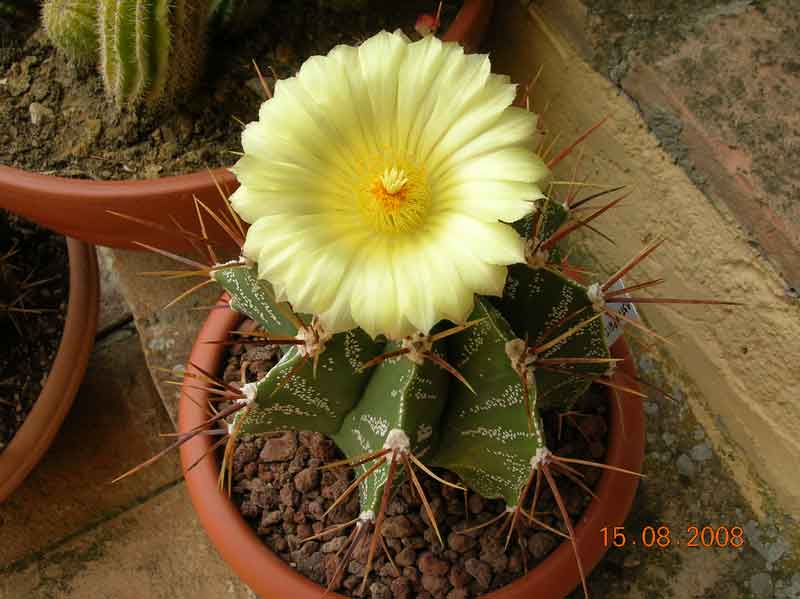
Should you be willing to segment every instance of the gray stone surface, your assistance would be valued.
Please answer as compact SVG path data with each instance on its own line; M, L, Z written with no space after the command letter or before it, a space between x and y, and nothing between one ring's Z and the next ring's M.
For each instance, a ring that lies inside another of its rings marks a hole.
M256 599L254 594L235 578L210 545L198 525L183 482L159 490L145 501L87 531L57 540L36 557L0 568L0 599L175 599Z
M530 4L547 23L567 38L579 52L633 101L664 148L713 202L729 207L756 248L779 269L786 280L786 293L796 297L800 286L800 207L797 163L800 134L795 112L800 98L800 36L796 35L800 24L796 0L667 0L647 3L639 0L530 0Z
M0 508L0 599L220 599L256 599L250 590L237 579L215 552L198 523L182 481L177 453L172 453L134 475L112 485L111 480L157 453L167 443L160 435L174 430L147 368L138 333L130 321L130 313L116 284L117 278L101 258L102 295L100 333L85 378L72 409L48 453L23 484Z
M186 267L167 258L145 251L110 250L111 262L128 305L133 314L135 324L140 336L145 357L156 385L172 421L177 422L177 404L180 393L179 388L167 381L180 381L196 335L210 308L217 300L221 292L216 286L208 286L187 297L173 307L164 307L202 279L166 279L159 277L147 276L143 273L181 269Z

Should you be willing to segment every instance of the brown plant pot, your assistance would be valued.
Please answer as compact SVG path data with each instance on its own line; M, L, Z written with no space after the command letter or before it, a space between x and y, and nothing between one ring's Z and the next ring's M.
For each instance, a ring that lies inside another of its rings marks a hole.
M0 165L0 207L27 218L62 234L94 244L127 249L143 249L135 241L173 252L190 252L192 247L178 231L172 218L189 231L198 231L193 196L215 210L226 209L213 179L218 181L228 196L239 186L233 174L223 168L212 170L213 177L206 171L151 180L123 181L99 181L63 178L38 174ZM463 6L442 38L446 41L459 41L469 50L477 48L484 37L492 12L494 0L464 0ZM208 237L218 246L237 250L221 227L207 218ZM109 210L158 224L163 228L155 228L114 215Z
M256 593L265 599L319 599L325 590L290 567L263 544L232 502L218 487L219 462L214 454L202 459L210 450L213 439L207 436L198 436L181 446L181 459L192 502L207 533L223 558ZM603 545L601 528L622 525L631 507L638 484L638 477L604 469L592 500L575 527L577 547L587 574L600 560L608 549ZM486 599L561 599L581 582L571 543L564 542L536 568L509 585L486 595ZM606 464L639 472L643 463L645 435L644 415L641 399L629 393L619 392L620 401L609 398L611 421ZM224 339L239 325L243 316L222 306L227 303L224 295L217 309L213 310L198 335L189 362L210 373L218 373L222 367L225 346L206 342ZM190 381L183 386L179 407L179 431L186 432L202 424L209 416L206 407L210 397ZM627 345L621 338L612 349L613 357L625 359L617 369L633 377L634 369ZM631 388L631 382L616 373L615 383ZM336 593L327 596L345 599ZM191 471L186 470L199 460Z
M0 454L0 503L4 501L21 483L42 457L52 442L72 404L84 375L94 343L99 309L99 280L97 260L94 247L73 239L67 239L70 275L68 302L64 328L59 346L45 384L33 408L9 444Z

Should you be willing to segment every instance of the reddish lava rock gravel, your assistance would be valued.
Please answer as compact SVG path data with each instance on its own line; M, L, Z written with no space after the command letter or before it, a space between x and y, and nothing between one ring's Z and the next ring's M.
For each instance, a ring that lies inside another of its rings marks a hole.
M476 530L476 526L489 521L506 511L504 501L486 499L475 493L464 494L420 473L420 478L445 544L441 545L421 503L410 484L403 482L390 500L382 530L392 561L382 552L377 553L363 596L360 591L367 555L367 542L357 548L333 590L347 595L377 599L464 599L477 597L512 582L543 559L564 539L521 518L506 550L507 517ZM323 519L323 515L353 480L352 470L345 467L322 470L318 468L343 457L332 441L317 432L290 432L240 438L234 454L234 500L265 544L293 568L325 587L334 575L352 528L331 532L313 540L302 542L327 528L353 520L359 513L359 497L356 491ZM604 394L593 388L568 415L546 414L544 420L549 442L559 455L600 460L605 452L606 423ZM270 347L234 346L223 378L234 385L259 379L270 369L278 353ZM577 520L590 498L586 492L564 476L556 478L572 519ZM537 518L555 529L566 532L551 492L543 488L537 504ZM590 487L600 479L600 469L577 467ZM458 479L449 472L437 473L455 483Z

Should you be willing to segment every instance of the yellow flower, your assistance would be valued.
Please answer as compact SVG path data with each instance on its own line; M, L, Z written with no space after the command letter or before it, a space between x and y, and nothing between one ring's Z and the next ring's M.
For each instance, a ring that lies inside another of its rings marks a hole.
M549 171L533 149L537 117L512 105L516 90L507 77L490 73L490 61L486 55L465 55L461 46L429 36L412 44L403 34L381 32L357 47L337 46L327 56L309 57L296 76L276 83L274 97L261 106L258 122L249 123L242 136L244 153L233 169L242 186L231 196L234 208L250 226L243 253L258 264L259 276L270 281L280 298L287 299L298 312L316 314L327 332L336 332L360 326L370 334L399 338L417 331L428 332L440 319L463 322L473 309L474 294L501 295L509 264L525 261L523 241L509 224L529 214L542 194L537 184Z

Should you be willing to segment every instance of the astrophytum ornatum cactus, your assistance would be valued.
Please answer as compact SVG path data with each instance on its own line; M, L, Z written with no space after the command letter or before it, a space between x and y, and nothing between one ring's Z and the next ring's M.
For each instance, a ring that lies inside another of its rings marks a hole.
M42 23L47 34L54 46L63 52L69 59L78 64L90 64L96 60L98 48L97 13L98 0L45 0L42 6Z
M209 276L228 292L230 307L250 317L264 329L244 342L238 330L235 343L261 343L281 347L280 360L262 379L237 389L195 366L185 374L219 399L233 401L175 442L180 445L203 431L228 437L220 481L225 479L238 435L293 431L317 431L332 437L356 471L356 479L331 509L358 487L362 512L331 583L337 579L354 549L372 532L366 568L369 572L392 488L402 477L410 480L438 534L435 517L418 478L420 471L447 485L466 488L439 477L433 467L454 472L463 484L487 497L504 499L513 524L521 513L535 521L535 503L540 483L551 487L577 554L571 524L551 471L571 472L569 462L592 463L551 454L543 436L541 412L548 409L568 410L593 382L637 393L609 379L617 360L609 357L610 327L626 321L650 332L631 317L635 302L725 303L729 302L629 296L664 281L657 279L626 287L621 278L663 242L653 241L605 281L584 285L573 278L581 272L568 264L561 242L622 201L624 195L597 209L589 203L620 189L606 189L579 199L570 191L562 203L541 190L551 171L592 129L545 163L537 151L542 141L536 115L512 104L517 90L507 77L493 74L486 55L466 55L460 46L428 36L413 43L401 33L380 32L357 47L337 46L328 55L309 58L295 77L276 82L274 93L243 133L243 153L233 169L241 186L230 196L229 212L216 214L196 200L242 249L241 259L219 265L212 247L207 248L210 266L163 252L200 270L168 272L164 276ZM204 236L186 237L200 252ZM240 218L251 224L245 235ZM226 429L217 426L232 415Z

